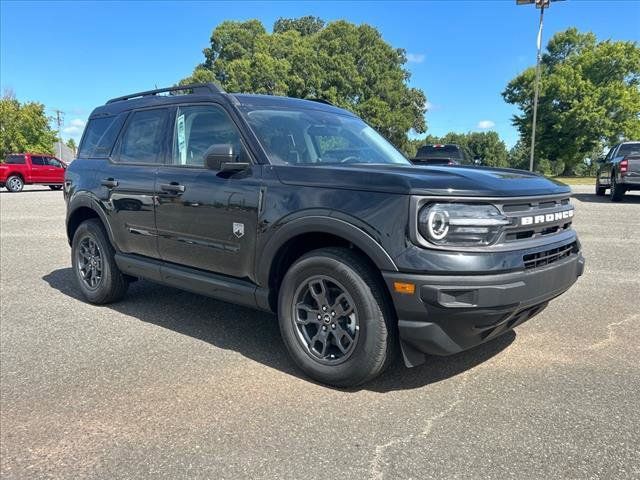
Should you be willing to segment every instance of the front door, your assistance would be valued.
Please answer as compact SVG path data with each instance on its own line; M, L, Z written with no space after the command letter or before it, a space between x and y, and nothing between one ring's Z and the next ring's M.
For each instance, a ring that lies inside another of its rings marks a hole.
M176 111L172 153L167 165L160 167L156 187L157 202L156 209L156 224L161 258L168 262L241 278L253 276L259 188L259 169L255 166L246 171L230 174L205 168L204 156L211 146L218 144L233 145L236 151L245 151L238 128L223 108L214 104L183 106Z
M104 162L98 173L98 179L102 189L101 199L110 221L117 247L121 252L142 255L153 258L158 258L154 208L156 178L159 166L164 161L170 140L169 125L169 111L166 107L136 111L129 116L110 160Z
M47 170L46 173L47 178L47 182L51 182L51 184L62 184L64 181L64 177L65 169L62 164L58 159L51 157L46 157Z

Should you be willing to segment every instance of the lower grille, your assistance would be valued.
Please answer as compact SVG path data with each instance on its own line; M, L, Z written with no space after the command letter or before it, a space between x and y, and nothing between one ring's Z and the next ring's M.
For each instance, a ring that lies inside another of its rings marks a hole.
M560 260L569 256L573 253L577 251L577 243L575 242L568 245L536 253L524 255L523 258L525 269L531 269L545 266Z

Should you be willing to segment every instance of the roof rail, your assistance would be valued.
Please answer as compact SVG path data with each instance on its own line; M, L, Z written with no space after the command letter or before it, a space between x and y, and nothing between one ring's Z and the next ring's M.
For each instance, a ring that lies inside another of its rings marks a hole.
M190 90L195 94L212 94L225 93L224 89L213 83L200 83L196 84L193 84L177 86L140 92L114 98L107 101L106 103L109 104L120 101L123 101L139 97L152 96L156 95L160 93L168 92L185 91Z
M328 100L321 98L306 98L306 100L314 101L315 102L324 104L334 106L334 104Z

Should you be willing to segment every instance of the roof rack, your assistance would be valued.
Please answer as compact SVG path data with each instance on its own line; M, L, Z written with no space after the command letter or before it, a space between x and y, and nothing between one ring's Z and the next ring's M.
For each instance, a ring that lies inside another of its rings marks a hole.
M328 100L321 98L308 98L306 99L312 101L316 102L333 106L334 104Z
M213 83L199 83L197 84L193 84L177 86L140 92L114 98L107 101L106 103L109 104L120 101L123 101L139 97L153 96L161 93L191 90L195 94L214 94L225 93L224 89Z

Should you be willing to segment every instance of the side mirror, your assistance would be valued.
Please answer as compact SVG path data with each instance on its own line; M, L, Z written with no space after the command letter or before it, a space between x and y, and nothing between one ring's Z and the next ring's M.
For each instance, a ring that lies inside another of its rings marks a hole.
M205 166L209 169L229 173L242 171L246 170L250 167L250 163L237 161L242 155L236 151L233 145L229 144L214 144L205 153L204 158Z
M604 163L605 161L605 157L600 157L595 161L598 163Z
M233 145L229 144L214 144L204 153L204 163L207 168L213 170L221 170L224 163L235 162L237 155L234 151Z

